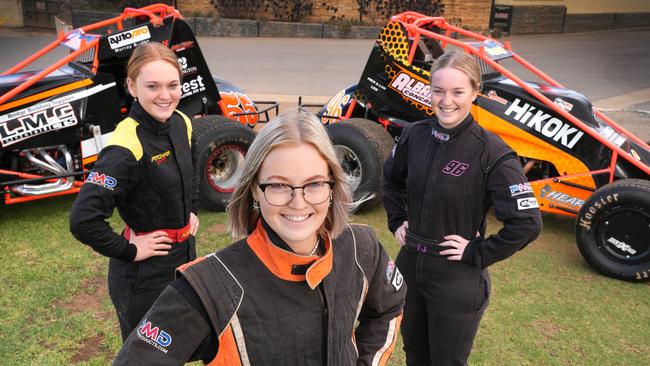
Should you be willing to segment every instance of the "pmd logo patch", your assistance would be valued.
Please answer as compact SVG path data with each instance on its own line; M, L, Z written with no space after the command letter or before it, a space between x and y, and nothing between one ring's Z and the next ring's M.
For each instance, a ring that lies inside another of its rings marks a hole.
M172 344L172 336L168 333L156 326L155 326L149 321L145 317L140 324L137 329L137 335L139 339L149 344L164 353L168 352L167 346L168 347Z
M91 172L85 182L97 185L110 190L114 190L117 185L116 179L110 176L105 174L101 174L93 171Z

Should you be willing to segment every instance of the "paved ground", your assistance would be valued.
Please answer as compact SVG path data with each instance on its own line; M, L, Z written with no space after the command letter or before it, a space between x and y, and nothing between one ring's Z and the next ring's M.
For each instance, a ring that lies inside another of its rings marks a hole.
M515 51L566 87L577 90L589 97L597 107L605 108L613 118L622 118L621 123L629 127L646 140L650 140L650 115L634 111L639 110L650 110L650 29L638 29L584 33L516 36L500 39L510 41ZM256 38L198 38L203 51L213 73L223 77L242 88L257 99L272 99L281 101L284 108L295 104L298 95L307 96L307 101L322 102L342 88L357 81L364 66L374 41L369 40ZM0 62L0 70L5 70L53 40L54 35L32 30L13 30L0 27L0 49L5 50ZM42 67L48 64L46 60L33 67ZM524 79L531 79L524 73Z

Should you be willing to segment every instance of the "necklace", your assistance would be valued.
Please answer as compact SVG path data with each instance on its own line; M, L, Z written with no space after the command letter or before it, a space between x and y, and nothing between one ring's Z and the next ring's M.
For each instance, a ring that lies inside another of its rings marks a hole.
M314 247L311 251L307 256L311 256L315 255L316 252L318 248L320 240L318 238Z

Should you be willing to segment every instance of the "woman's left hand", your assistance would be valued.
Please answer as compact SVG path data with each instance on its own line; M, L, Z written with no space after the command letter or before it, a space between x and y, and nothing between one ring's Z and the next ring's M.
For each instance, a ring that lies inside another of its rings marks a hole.
M194 213L190 213L190 233L192 236L196 236L197 233L199 228L199 218Z
M462 257L466 247L470 241L458 235L448 235L444 237L445 241L440 243L439 242L439 246L445 246L450 248L443 251L439 252L440 255L445 256L449 260L460 261Z

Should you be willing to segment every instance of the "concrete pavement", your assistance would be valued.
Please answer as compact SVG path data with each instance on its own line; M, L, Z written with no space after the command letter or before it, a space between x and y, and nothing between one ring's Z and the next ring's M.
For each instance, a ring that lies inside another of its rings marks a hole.
M256 38L199 38L199 43L213 73L226 79L238 86L258 100L279 100L284 107L296 104L298 95L306 96L306 102L323 102L344 87L357 82L375 40ZM540 35L523 35L500 39L510 41L514 50L523 57L566 87L583 93L593 101L595 106L610 110L609 114L621 112L628 116L636 108L644 108L644 103L650 102L650 29L637 29L596 32ZM53 40L55 35L36 31L18 31L0 28L0 49L4 50L0 63L0 70L5 70ZM530 81L535 79L511 62L505 65ZM45 66L55 57L49 57L34 65L40 69ZM641 127L638 133L650 129Z

